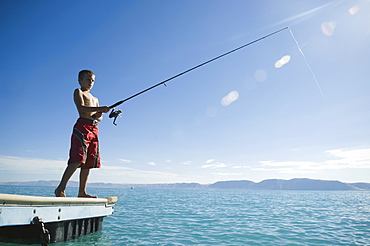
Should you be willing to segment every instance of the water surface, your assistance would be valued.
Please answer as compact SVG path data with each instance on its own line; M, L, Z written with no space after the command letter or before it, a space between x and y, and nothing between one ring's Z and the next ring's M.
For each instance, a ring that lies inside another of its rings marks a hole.
M103 189L89 188L89 193L103 197L118 196L119 200L115 207L114 215L106 217L104 221L103 230L65 243L56 243L52 246L102 245L273 245L370 245L370 191L253 191L219 190L158 190L136 189ZM0 186L0 193L52 196L54 187L24 187ZM77 189L69 188L66 193L72 195L77 194ZM6 244L6 246L17 246L22 244Z

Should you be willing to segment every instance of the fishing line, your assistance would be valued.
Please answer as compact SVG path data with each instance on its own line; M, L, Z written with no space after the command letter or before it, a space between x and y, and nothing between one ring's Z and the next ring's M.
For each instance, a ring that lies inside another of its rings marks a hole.
M313 71L306 58L306 57L300 47L296 39L293 34L291 29L288 27L289 30L291 35L297 46L297 47L301 54L304 60L312 75L314 80L315 81L318 88L322 97L326 103L326 100L321 89L320 84L319 84Z
M318 87L322 97L326 101L316 77L307 60L298 43L289 27L285 27L283 28L278 30L241 46L220 55L204 62L200 64L171 77L150 87L131 96L114 104L108 107L112 109L112 110L110 114L109 113L109 118L114 118L113 124L116 125L116 120L118 116L122 114L121 110L115 110L114 108L119 105L125 102L146 92L158 86L164 84L166 87L166 82L167 82L185 74L196 69L214 61L223 57L239 50L262 40L278 33L286 29L289 29L291 35L304 59L306 64L310 71Z
M280 32L288 28L289 27L285 27L281 29L264 36L253 41L236 48L216 57L209 60L191 68L174 76L167 79L142 91L135 94L110 106L108 107L113 108L137 96L154 88L162 84L166 85L165 83L198 68L207 64L223 57L239 50L248 46Z

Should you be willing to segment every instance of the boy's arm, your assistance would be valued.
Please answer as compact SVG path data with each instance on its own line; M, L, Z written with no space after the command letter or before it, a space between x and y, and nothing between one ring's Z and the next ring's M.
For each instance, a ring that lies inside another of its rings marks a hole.
M91 116L95 119L95 120L100 121L104 118L102 116L103 112L101 111L97 111L96 113ZM99 107L99 103L97 98L95 98L96 100L96 107L100 108ZM108 108L108 111L106 112L108 112L110 108Z
M80 116L90 116L97 120L101 120L102 116L102 113L106 113L109 112L110 108L108 106L104 106L100 107L96 98L91 97L90 99L85 99L85 101L81 91L82 90L76 89L74 93L74 101ZM97 112L94 114L92 113Z

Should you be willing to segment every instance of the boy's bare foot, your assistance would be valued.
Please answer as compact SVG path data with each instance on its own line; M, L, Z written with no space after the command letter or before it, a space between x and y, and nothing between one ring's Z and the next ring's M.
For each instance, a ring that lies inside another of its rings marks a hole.
M79 194L78 197L83 198L99 198L96 196L91 195L84 193L86 194Z
M66 195L64 191L65 190L59 190L58 188L56 189L55 189L54 193L56 197L66 197Z

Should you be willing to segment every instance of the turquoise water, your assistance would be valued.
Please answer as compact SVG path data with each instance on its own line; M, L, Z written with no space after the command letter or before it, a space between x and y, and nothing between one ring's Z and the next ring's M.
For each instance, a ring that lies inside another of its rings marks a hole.
M104 219L103 230L66 243L56 243L52 246L101 245L105 246L112 245L370 245L370 191L255 191L207 190L157 190L127 189L97 189L91 188L87 191L100 197L118 196L119 200L115 207L115 214ZM53 191L53 187L20 187L0 186L0 193L51 196ZM69 188L66 193L72 195L77 194L77 189ZM0 244L8 246L21 244Z

